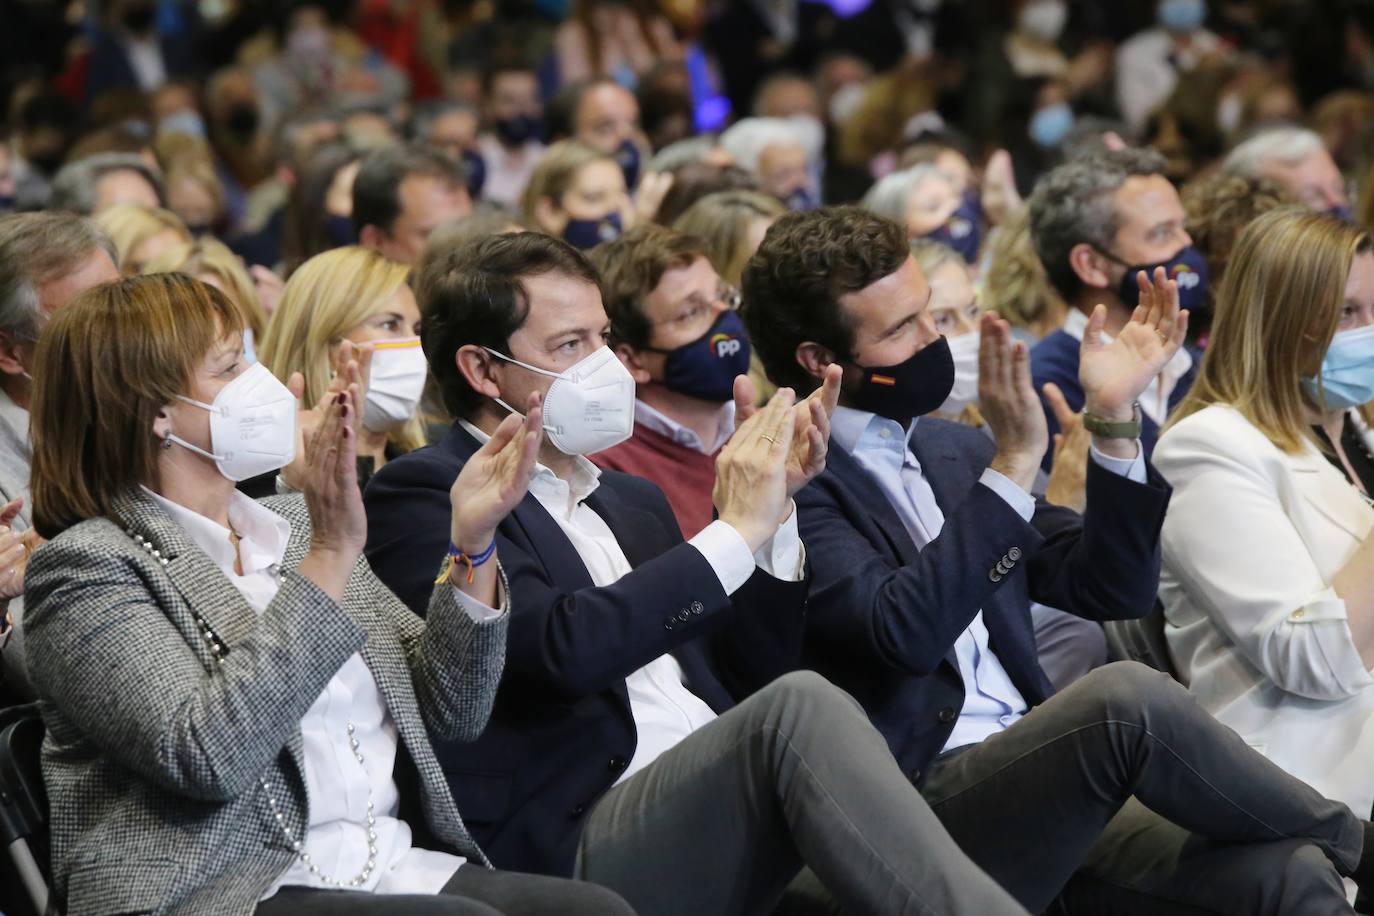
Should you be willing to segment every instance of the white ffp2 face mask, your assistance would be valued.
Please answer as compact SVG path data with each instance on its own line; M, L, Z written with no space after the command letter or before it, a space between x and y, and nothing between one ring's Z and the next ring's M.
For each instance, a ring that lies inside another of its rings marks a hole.
M280 469L291 462L295 455L297 402L289 390L261 363L255 363L223 387L210 405L181 395L180 400L206 410L210 415L211 451L206 451L171 433L168 437L171 441L214 461L223 476L236 482Z
M386 432L407 421L415 414L422 396L428 367L419 336L399 339L375 341L362 420L364 427L375 433Z
M555 379L543 400L544 430L551 443L567 455L585 455L599 452L625 441L633 433L635 384L632 376L609 347L603 346L562 373L555 372L527 364L489 348L483 348L498 358L536 373ZM499 398L496 402L513 413L521 413Z
M974 331L954 337L946 337L955 367L954 383L949 396L943 405L938 409L938 413L946 417L958 417L966 407L975 402L978 396L980 332Z

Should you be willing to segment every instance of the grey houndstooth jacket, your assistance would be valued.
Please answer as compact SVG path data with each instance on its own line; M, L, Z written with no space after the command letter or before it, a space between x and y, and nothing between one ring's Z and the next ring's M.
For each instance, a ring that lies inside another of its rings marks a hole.
M297 496L263 500L292 524L279 593L259 617L223 573L145 493L134 492L120 502L117 523L99 518L74 526L34 553L27 575L27 652L48 729L42 764L50 799L54 874L70 915L140 912L200 914L251 913L260 897L293 861L293 851L269 809L258 779L264 776L296 836L306 834L307 803L299 721L343 663L361 649L398 730L403 752L413 761L424 824L415 825L474 862L489 865L462 822L427 736L472 741L486 726L503 666L508 616L477 624L459 607L449 586L436 588L425 621L411 613L360 560L347 586L344 609L296 571L308 547L310 528L305 503ZM222 666L216 662L192 615L194 607L231 648ZM125 526L153 543L161 560L131 537Z

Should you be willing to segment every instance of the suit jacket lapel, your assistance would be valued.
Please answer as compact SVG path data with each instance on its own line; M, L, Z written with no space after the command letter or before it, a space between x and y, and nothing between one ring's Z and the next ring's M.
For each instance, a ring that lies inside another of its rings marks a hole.
M918 551L900 518L882 490L869 476L863 467L842 447L831 448L827 458L827 467L840 485L849 491L849 498L853 505L865 507L869 517L883 533L899 562L904 565L910 562L918 555Z
M924 477L931 487L942 513L948 516L966 498L973 482L970 478L972 470L961 457L948 438L939 435L937 425L927 422L918 422L909 442L909 446L920 465Z
M1374 511L1356 488L1352 486L1328 460L1314 449L1308 449L1302 454L1285 456L1302 495L1330 520L1359 540L1363 541L1374 523Z
M140 490L132 490L116 502L116 510L125 525L138 536L150 542L168 562L164 567L173 585L193 610L201 615L231 648L252 631L256 621L256 613L233 584L206 554L194 545L184 533L151 498Z

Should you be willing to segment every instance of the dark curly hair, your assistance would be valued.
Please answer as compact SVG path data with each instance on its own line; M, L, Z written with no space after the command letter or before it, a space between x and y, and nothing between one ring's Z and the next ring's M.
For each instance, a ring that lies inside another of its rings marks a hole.
M768 231L761 246L745 267L742 279L742 313L753 346L771 380L781 386L792 386L800 395L814 389L818 382L795 361L796 346L810 340L831 349L841 361L852 357L853 327L839 301L842 296L858 291L897 271L910 255L906 232L900 225L858 207L848 206L791 213L780 218Z

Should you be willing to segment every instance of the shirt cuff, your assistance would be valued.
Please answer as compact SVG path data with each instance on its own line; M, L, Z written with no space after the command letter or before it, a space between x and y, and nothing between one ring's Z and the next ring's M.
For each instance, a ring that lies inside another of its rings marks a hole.
M493 608L465 593L456 585L450 583L456 603L474 623L482 623L497 619L509 611L510 606L509 593L505 586L504 572L500 569L498 560L497 594L499 607Z
M1101 467L1114 474L1125 477L1133 482L1144 484L1147 480L1147 476L1142 443L1138 438L1135 442L1136 448L1136 456L1130 459L1122 459L1106 455L1093 446L1089 449L1092 460Z
M803 549L797 526L797 512L793 502L788 517L769 540L764 543L754 555L754 560L757 567L767 574L777 579L794 582L801 580L804 567Z
M999 472L987 467L980 476L980 483L992 490L1026 521L1030 522L1035 510L1035 499L1021 487Z
M731 595L746 583L755 570L755 559L742 535L729 524L717 519L693 537L687 542L701 553L716 574L725 593Z

